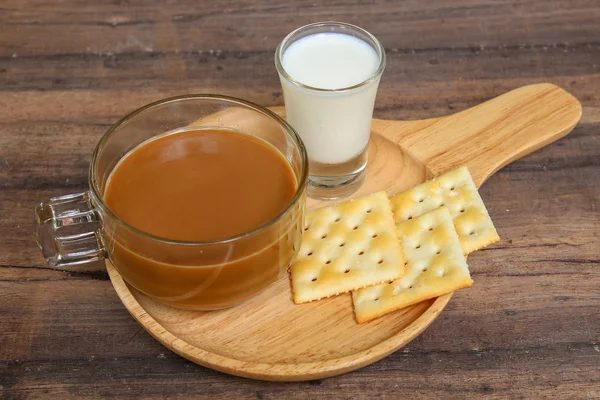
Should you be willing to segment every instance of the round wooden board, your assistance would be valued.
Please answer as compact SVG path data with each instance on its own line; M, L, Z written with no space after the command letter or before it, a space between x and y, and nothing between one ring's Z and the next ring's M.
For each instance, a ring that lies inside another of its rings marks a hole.
M417 336L435 320L451 298L450 294L414 305L361 325L355 323L350 296L346 294L306 304L294 305L291 299L289 277L285 274L258 296L239 306L225 310L204 312L175 309L158 303L126 284L108 260L107 269L116 291L130 313L154 338L176 353L198 364L234 375L263 380L294 381L323 378L351 371L374 362L399 349ZM473 108L449 116L419 121L373 121L369 161L365 183L353 198L385 188L391 195L413 186L443 172L462 165L468 166L478 187L501 167L569 133L580 119L581 107L578 101L562 89L550 84L539 84L519 88ZM328 204L322 201L309 200L308 209Z

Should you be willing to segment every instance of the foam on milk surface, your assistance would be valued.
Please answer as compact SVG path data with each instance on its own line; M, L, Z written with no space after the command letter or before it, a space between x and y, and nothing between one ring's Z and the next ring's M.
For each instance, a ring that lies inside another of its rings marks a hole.
M339 33L320 33L304 37L291 44L285 51L282 58L282 64L287 73L295 80L307 86L324 89L339 89L356 85L368 79L378 68L379 58L375 50L366 42L353 36Z

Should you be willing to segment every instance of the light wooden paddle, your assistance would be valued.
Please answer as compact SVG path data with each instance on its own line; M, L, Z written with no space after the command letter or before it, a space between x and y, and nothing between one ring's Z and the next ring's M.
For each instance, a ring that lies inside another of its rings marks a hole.
M301 305L294 305L291 299L289 279L286 273L259 296L239 306L221 311L201 312L178 310L158 303L125 284L118 272L107 261L107 269L117 293L133 317L155 338L169 349L198 364L231 374L262 380L295 381L321 378L348 372L377 361L405 345L422 332L439 314L451 298L451 294L417 304L360 326L354 320L350 296L345 295ZM374 120L366 181L353 198L385 188L392 195L417 184L429 178L461 165L467 165L478 187L499 168L568 134L581 117L581 104L567 92L551 84L537 84L517 89L468 110L449 116L417 121L396 121ZM309 200L308 208L317 207L324 202ZM283 108L275 108L281 114Z

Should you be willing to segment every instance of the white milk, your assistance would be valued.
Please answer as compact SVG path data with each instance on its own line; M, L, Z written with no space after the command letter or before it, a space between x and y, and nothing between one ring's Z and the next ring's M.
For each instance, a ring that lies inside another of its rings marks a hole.
M281 76L287 119L300 135L305 143L311 161L326 164L337 164L346 162L361 154L366 148L369 140L372 115L378 85L379 77L365 85L351 90L334 92L320 91L299 86ZM304 85L320 89L343 89L359 84L370 78L378 68L380 59L375 49L363 40L342 33L317 33L302 38L292 43L285 51L282 57L282 64L284 69L292 79Z

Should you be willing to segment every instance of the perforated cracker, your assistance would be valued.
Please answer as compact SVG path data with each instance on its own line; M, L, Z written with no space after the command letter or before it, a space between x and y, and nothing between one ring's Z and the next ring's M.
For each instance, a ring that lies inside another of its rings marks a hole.
M466 287L471 286L472 282L468 268L455 230L452 223L451 215L446 207L441 207L411 220L398 224L397 228L405 258L407 270L404 276L397 280L382 284L355 290L352 295L357 322L362 323L399 309Z
M404 261L397 235L389 198L384 190L361 198L313 211L307 215L303 241L297 257L290 268L294 303L299 304L331 296L398 278L404 273Z
M447 207L453 219L454 226L458 234L462 249L465 255L500 240L496 230L474 183L467 167L460 167L397 195L391 198L392 207L397 224L406 221L443 206Z

